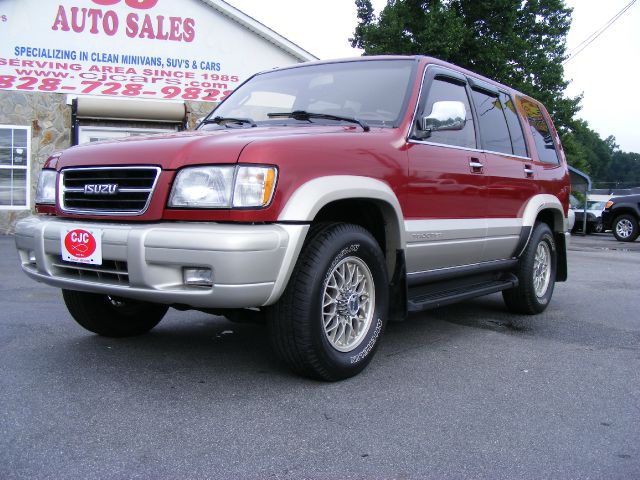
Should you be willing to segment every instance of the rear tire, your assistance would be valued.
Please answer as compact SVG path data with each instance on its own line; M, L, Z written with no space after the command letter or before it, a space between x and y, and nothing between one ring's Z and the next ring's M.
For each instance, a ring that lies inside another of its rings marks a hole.
M634 216L627 214L625 214L615 218L612 229L616 240L623 242L634 242L640 233L639 229L638 222Z
M557 266L557 254L555 242L552 231L546 223L536 223L530 239L518 263L517 276L520 284L515 288L503 291L503 297L507 307L511 312L531 315L539 313L545 310L549 303L553 293L555 282Z
M366 367L373 357L386 324L388 304L388 282L384 257L378 244L368 231L359 226L348 224L327 224L315 226L311 229L288 284L280 300L268 310L267 315L271 343L278 357L296 372L302 375L328 381L335 381L356 375Z
M156 326L163 318L169 307L164 305L98 294L67 290L62 290L63 298L69 312L76 322L84 328L94 333L108 337L128 337L144 334Z

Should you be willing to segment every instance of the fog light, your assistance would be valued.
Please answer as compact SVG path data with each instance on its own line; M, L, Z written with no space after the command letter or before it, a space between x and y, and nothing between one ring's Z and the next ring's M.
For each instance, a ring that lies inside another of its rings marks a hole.
M36 264L36 256L34 251L28 251L28 259L29 263L34 264Z
M203 267L191 267L189 268L184 268L183 271L184 284L188 286L213 287L213 273L211 268Z

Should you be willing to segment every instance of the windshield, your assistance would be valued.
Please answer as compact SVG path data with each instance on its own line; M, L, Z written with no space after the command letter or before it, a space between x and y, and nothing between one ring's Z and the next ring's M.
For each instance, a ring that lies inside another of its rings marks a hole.
M588 201L587 204L587 209L590 210L603 210L605 207L605 202L595 201Z
M243 119L242 123L235 122L203 124L202 129L209 129L252 126L250 122L257 124L334 123L341 120L324 118L290 118L279 116L269 118L269 114L303 111L311 113L354 118L375 126L397 126L402 118L408 99L413 72L417 65L414 60L370 60L306 66L259 74L240 87L208 117Z

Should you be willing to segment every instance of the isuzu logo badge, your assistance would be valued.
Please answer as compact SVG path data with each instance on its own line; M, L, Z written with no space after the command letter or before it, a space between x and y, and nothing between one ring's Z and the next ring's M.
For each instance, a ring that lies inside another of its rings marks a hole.
M118 184L86 184L84 187L84 193L87 195L114 195L118 193Z

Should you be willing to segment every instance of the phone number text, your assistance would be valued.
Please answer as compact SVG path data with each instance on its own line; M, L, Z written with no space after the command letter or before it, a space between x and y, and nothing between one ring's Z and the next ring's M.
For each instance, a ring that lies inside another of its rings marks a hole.
M27 91L60 92L87 94L135 97L140 96L170 99L197 100L201 101L218 102L222 100L233 91L213 88L196 87L190 86L184 87L175 85L165 86L157 90L150 90L148 85L137 83L125 83L110 81L101 81L89 80L81 81L79 85L64 85L62 79L56 78L39 78L26 76L0 75L0 89L14 89Z

